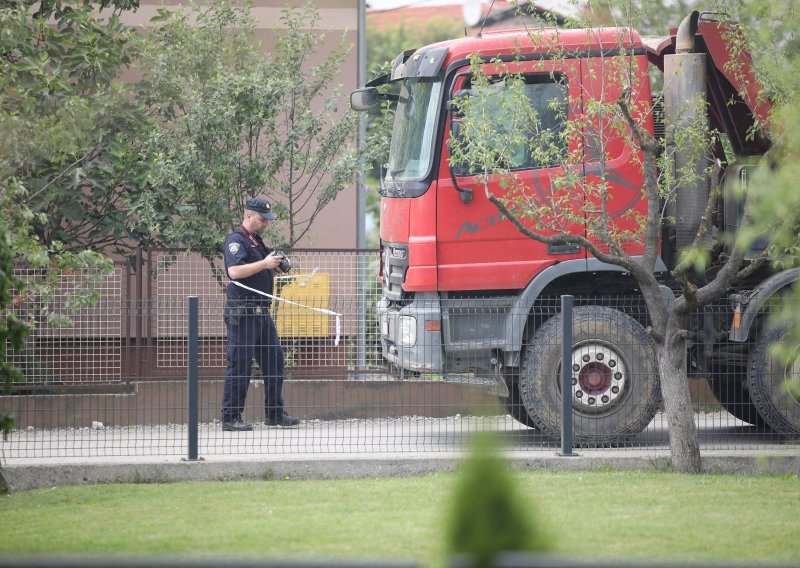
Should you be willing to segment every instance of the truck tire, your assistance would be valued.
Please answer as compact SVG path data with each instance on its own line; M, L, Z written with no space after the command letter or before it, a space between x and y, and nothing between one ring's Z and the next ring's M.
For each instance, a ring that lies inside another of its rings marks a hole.
M729 413L741 421L763 428L768 426L751 400L748 386L746 373L739 371L737 367L728 366L716 368L713 372L713 376L707 379L710 389L722 407Z
M518 380L518 376L513 380L508 381L509 396L504 399L505 408L514 419L522 424L531 428L535 428L535 424L528 414L520 395Z
M617 310L605 307L585 306L574 309L572 329L573 339L572 359L573 441L580 445L600 445L618 443L644 430L656 414L661 399L654 346L649 336L637 321ZM535 333L532 344L527 347L520 383L520 394L527 412L535 426L549 436L556 438L560 436L562 395L561 390L561 337L562 317L558 315L545 322Z
M759 413L767 424L777 433L792 436L800 435L800 400L787 389L785 383L787 378L800 379L800 345L792 345L792 359L788 364L769 353L770 346L776 343L785 343L790 341L787 327L767 329L758 340L751 354L748 377L750 396Z

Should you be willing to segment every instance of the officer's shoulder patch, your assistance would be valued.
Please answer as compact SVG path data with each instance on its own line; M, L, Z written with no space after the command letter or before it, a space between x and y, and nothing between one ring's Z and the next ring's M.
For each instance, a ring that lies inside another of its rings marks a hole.
M233 242L228 245L228 250L229 250L231 254L236 254L240 249L240 244L237 242Z

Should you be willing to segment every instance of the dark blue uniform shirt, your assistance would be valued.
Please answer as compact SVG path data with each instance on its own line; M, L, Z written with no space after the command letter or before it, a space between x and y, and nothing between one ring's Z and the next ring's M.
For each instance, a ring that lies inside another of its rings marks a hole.
M232 266L248 264L264 259L273 250L266 247L260 237L254 234L249 234L241 227L230 234L227 238L224 245L224 263L226 271ZM273 274L271 270L263 270L251 276L237 280L244 285L269 294L273 294ZM268 304L271 299L260 295L240 287L231 282L227 286L227 294L229 299L252 300L260 300Z

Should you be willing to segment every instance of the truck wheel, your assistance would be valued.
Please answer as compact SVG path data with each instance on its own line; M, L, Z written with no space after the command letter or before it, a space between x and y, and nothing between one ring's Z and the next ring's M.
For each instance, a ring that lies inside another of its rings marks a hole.
M776 343L786 343L790 341L787 327L768 329L758 340L750 358L748 381L751 398L758 411L768 425L779 434L800 435L800 400L787 389L785 384L787 379L800 380L800 345L792 345L791 360L788 364L769 353L770 346Z
M521 399L519 389L518 380L508 380L507 384L509 391L509 396L504 398L505 407L511 416L517 421L526 426L533 428L536 426L530 417Z
M762 428L767 426L751 399L747 383L746 373L738 372L738 368L731 366L715 368L712 378L707 379L710 389L722 407L729 413L739 420Z
M573 312L573 346L570 363L572 370L573 433L575 443L585 445L616 443L643 431L652 420L658 408L660 394L654 347L646 332L636 320L614 309L594 306L577 307ZM535 333L532 344L527 348L520 385L520 394L528 414L536 427L552 437L560 436L562 394L561 389L561 332L562 320L560 314L545 322Z

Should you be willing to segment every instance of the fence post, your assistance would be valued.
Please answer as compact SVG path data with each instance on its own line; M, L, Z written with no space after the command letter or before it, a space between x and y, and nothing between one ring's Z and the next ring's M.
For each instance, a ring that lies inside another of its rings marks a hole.
M134 380L137 381L141 380L143 374L142 369L142 356L146 349L144 345L143 333L144 329L145 306L144 295L144 277L145 267L142 247L138 245L136 253L135 278L134 317L135 317L134 326L135 333L134 346L135 353L134 360Z
M366 357L365 353L366 341L366 267L367 255L360 249L357 255L357 277L358 281L357 286L357 323L356 358L356 370L361 371L366 369ZM365 246L359 243L359 247Z
M573 341L572 330L573 318L572 314L573 302L573 295L561 295L562 332L562 356L561 373L562 385L561 389L562 395L561 424L561 456L575 456L572 451L573 445L572 388L572 370L570 362L572 357L572 345Z
M197 296L188 296L188 413L188 455L185 461L198 461L198 371L199 367L198 360L199 327L198 323L199 301Z

